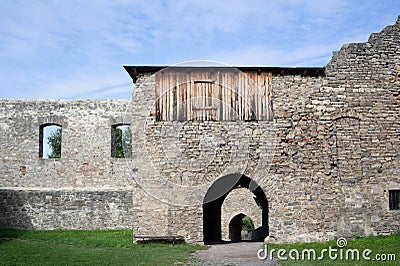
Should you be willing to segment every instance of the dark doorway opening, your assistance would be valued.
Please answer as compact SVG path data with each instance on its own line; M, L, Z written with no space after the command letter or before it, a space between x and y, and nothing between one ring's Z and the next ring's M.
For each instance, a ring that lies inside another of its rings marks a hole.
M247 215L245 215L241 213L232 218L229 224L229 237L231 241L236 242L240 241L242 240L241 236L242 228L242 219Z
M262 226L256 230L257 234L254 241L261 241L269 234L268 221L268 203L264 191L252 180L245 175L235 174L230 174L220 178L214 182L207 192L203 202L203 229L204 243L207 244L222 243L221 226L221 207L228 194L233 190L237 188L244 187L253 192L255 201L259 207L260 205L262 212ZM241 220L239 216L235 221L231 221L233 230L234 238L237 239L238 237L237 229L240 227L241 232Z

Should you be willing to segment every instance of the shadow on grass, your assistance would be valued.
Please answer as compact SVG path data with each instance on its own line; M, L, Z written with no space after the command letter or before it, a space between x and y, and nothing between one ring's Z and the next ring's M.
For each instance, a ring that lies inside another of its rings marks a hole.
M21 229L0 229L0 245L6 242L8 242L12 241L16 239L23 238L23 237L27 232L27 230Z
M23 193L17 193L13 190L9 190L1 190L0 195L0 244L10 241L14 239L21 238L25 234L27 229L33 229L31 218L28 214L25 206L28 201L27 194Z

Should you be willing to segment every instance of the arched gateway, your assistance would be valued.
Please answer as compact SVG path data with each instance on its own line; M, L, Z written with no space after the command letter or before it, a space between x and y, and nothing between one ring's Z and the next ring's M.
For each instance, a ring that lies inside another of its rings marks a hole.
M203 201L203 239L205 244L209 244L222 242L221 229L221 207L225 199L234 189L241 188L248 188L254 195L254 199L259 207L261 208L262 214L262 226L256 230L255 239L253 239L262 241L269 233L268 224L268 202L264 192L260 186L247 176L239 174L230 174L222 177L215 181L208 190Z

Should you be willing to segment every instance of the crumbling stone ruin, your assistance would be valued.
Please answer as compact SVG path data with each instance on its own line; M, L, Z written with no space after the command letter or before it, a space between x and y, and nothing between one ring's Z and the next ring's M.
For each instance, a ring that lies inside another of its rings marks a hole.
M352 235L388 234L400 230L400 16L395 25L388 26L379 33L372 34L366 43L345 44L324 68L303 68L200 66L125 66L135 84L132 100L0 100L0 228L62 229L133 228L135 235L160 236L182 235L187 242L214 242L240 239L240 217L251 216L256 228L253 234L255 240L271 235L281 242L325 240ZM51 125L62 127L61 158L43 158L43 129ZM116 128L122 125L130 126L132 147L131 156L117 158L115 151Z

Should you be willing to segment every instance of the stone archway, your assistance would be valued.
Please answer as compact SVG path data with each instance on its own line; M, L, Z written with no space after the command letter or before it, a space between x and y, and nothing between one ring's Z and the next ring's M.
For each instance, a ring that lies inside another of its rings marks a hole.
M241 236L242 228L242 220L246 215L242 213L238 214L231 219L229 223L229 237L231 241L235 242L240 241L242 240Z
M248 188L254 195L254 199L257 204L262 209L262 225L257 230L255 240L259 240L262 241L268 234L268 202L264 192L261 187L245 175L235 174L230 174L217 179L208 190L203 201L203 240L205 244L222 243L221 216L221 208L225 199L231 191L237 188Z

